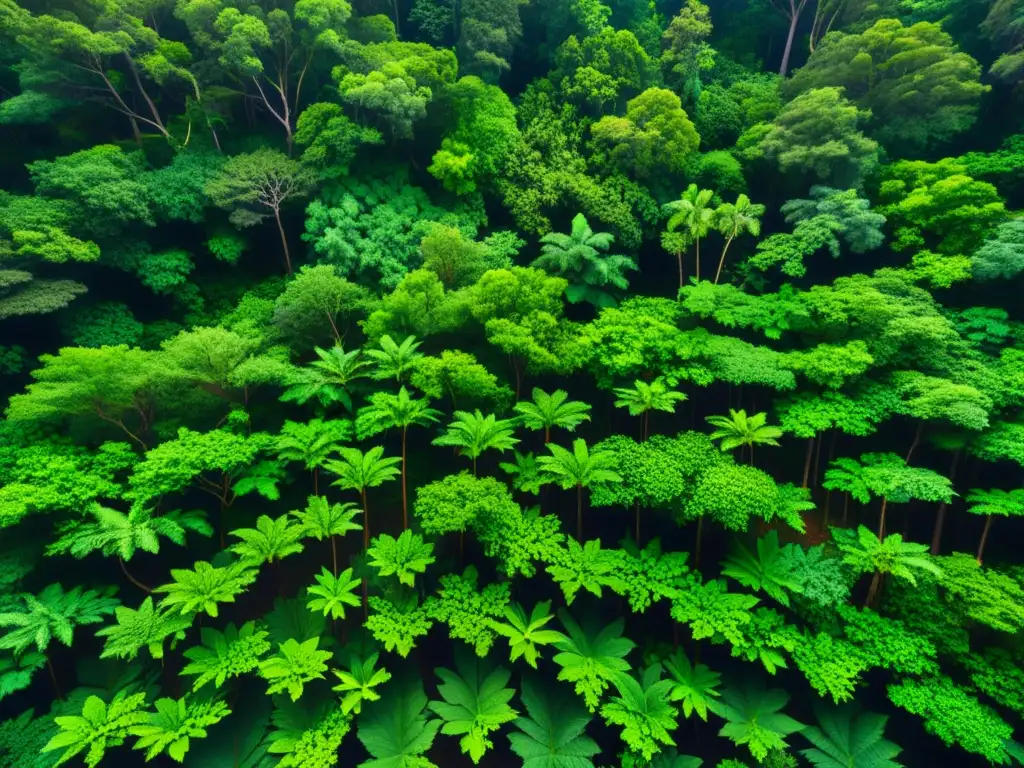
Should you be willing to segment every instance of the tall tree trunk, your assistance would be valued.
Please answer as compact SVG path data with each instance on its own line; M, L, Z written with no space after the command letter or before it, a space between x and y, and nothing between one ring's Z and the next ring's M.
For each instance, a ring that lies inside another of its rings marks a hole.
M908 451L905 461L909 463L912 456L919 444L921 439L924 427L924 422L920 420L916 429L915 435Z
M884 539L887 504L887 498L882 496L882 502L879 526L878 534L879 542Z
M808 485L811 463L815 438L811 436L808 441L803 473L802 483L801 487L806 489Z
M406 464L407 460L407 427L403 426L402 433L402 513L403 531L408 530L407 503Z
M815 451L814 466L812 477L812 487L816 488L818 484L818 479L820 476L820 462L821 448L824 441L823 437L817 441L817 443Z
M846 526L848 521L848 515L850 495L848 492L844 492L844 498L843 517L842 522L843 526Z
M332 571L335 578L337 578L338 572L336 538L338 537L331 535L330 539L332 558Z
M550 425L546 425L544 433L544 444L547 445L550 441Z
M720 259L716 273L714 283L716 286L719 282L720 276L725 260L727 252L732 242L736 235L736 231L734 230L727 240L721 254Z
M583 539L582 530L582 484L577 485L578 496L577 503L577 539L582 543Z
M695 260L696 268L696 279L699 284L700 280L700 239L699 237L695 239L696 249L696 256Z
M789 11L783 11L784 15L789 16L790 24L781 64L780 69L780 74L783 78L788 74L789 62L797 28L799 24L801 14L806 4L807 0L788 0Z
M293 270L286 236L280 216L280 211L279 207L274 207L274 213L275 219L279 232L286 264L287 273L290 277L293 273Z
M976 559L979 566L983 564L983 557L984 551L990 531L993 520L993 515L987 515L985 524L977 553Z
M676 253L677 262L678 268L679 288L682 289L684 284L683 270L683 266L682 251Z
M947 502L941 502L938 511L933 531L930 551L932 555L938 555L941 547L941 542L948 505ZM959 448L953 455L949 472L949 478L952 483L955 479L962 451Z
M877 570L873 576L865 602L864 607L869 607L874 604L881 585L881 573Z
M363 532L364 556L368 549L370 536L369 513L368 509L366 488L361 488L361 494L363 505ZM364 615L364 620L368 618L368 582L365 575L362 580L362 592Z

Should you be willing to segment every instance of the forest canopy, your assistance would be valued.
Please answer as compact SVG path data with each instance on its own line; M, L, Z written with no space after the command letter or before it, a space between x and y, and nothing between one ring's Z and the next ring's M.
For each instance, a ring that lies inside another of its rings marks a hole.
M1024 98L1024 0L0 0L0 768L184 765L188 768L882 768L1024 764L1024 564L1015 539L1024 528Z

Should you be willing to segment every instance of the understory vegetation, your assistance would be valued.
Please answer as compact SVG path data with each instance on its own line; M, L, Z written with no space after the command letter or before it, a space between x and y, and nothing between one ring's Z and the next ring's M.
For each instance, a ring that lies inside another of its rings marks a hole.
M190 768L798 768L1024 765L1024 566L1017 537L1024 533L1024 130L1024 0L0 0L0 611L0 768L184 765Z

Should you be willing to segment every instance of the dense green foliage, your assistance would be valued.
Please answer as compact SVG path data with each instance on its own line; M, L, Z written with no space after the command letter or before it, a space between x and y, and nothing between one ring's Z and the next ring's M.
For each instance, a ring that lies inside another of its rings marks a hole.
M0 0L0 767L183 765L193 768L698 768L1024 765L1024 564L1014 543L1024 524L1024 314L1024 0Z

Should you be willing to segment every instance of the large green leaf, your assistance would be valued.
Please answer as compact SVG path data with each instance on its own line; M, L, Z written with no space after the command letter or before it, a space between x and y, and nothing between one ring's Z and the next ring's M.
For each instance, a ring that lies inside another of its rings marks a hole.
M514 724L520 731L509 735L512 751L523 760L523 768L593 768L594 764L591 758L601 753L600 747L583 733L593 717L578 702L568 699L555 690L545 691L535 682L525 678L522 683L521 700L528 713L528 717L519 717Z

